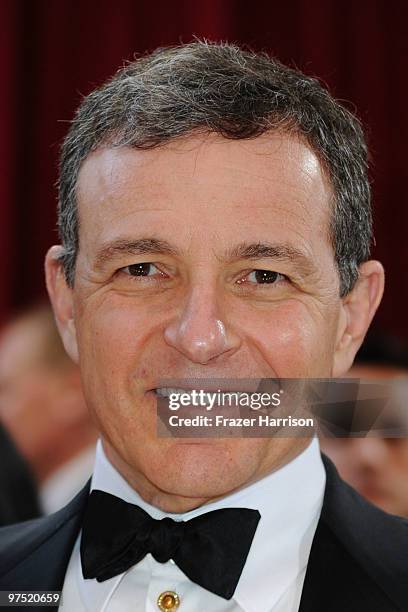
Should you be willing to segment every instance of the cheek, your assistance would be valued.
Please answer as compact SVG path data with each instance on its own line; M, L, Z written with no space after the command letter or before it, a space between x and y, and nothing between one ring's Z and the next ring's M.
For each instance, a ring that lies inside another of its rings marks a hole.
M91 307L85 307L79 316L79 323L77 327L81 358L91 358L99 362L111 363L113 369L121 367L130 360L134 360L137 355L144 345L154 326L152 319L149 315L149 310L142 304L135 305L131 299L121 298L117 296L105 298L97 308Z
M278 377L297 378L330 376L334 341L332 319L329 315L324 318L315 310L297 300L292 300L269 306L268 310L258 310L256 316L242 313L241 319L245 328L245 332L248 343L255 344L265 360Z
M403 439L399 440L394 440L389 444L390 448L389 457L390 455L390 464L397 470L406 475L406 473L408 470L408 441Z
M133 439L142 435L147 439L154 437L156 431L155 410L153 400L146 401L139 377L139 368L144 359L148 339L155 328L147 311L142 305L136 306L131 300L110 296L96 307L87 304L78 315L78 339L80 358L80 365L85 398L101 432L117 448L122 448L126 443L126 439Z
M139 365L142 361L145 348L148 339L154 329L154 324L146 308L140 304L136 307L132 300L123 298L109 296L96 307L88 303L78 314L77 329L81 369L85 394L88 400L93 404L103 398L118 405L129 387L137 394L135 374Z

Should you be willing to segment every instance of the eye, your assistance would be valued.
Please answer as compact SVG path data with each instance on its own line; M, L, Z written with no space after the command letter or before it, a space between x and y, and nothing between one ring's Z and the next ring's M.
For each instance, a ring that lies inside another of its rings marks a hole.
M252 271L245 277L239 280L238 284L250 283L253 284L277 284L278 282L286 280L285 276L277 272L269 270L256 269Z
M130 276L135 277L150 277L158 275L162 277L166 276L152 263L146 262L141 262L143 263L132 264L121 269L120 271Z

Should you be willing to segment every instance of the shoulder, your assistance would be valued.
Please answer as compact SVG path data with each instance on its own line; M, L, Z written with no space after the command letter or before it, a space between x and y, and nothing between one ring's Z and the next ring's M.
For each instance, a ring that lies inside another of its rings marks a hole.
M327 477L325 494L321 518L333 531L340 538L350 547L364 551L366 556L375 560L380 552L382 557L381 566L386 560L390 566L398 575L403 570L406 578L408 570L408 520L397 516L386 513L366 500L350 486L340 478L332 462L323 456Z
M29 466L18 451L12 439L3 426L0 425L0 461L2 466L7 464L7 469L0 470L0 526L8 525L20 521L31 519L40 516L40 506L35 484Z
M397 606L408 601L408 520L388 514L367 501L341 479L331 461L323 456L327 477L325 494L319 526L321 531L330 534L331 541L347 564L354 567L354 574L360 573L362 584L363 578L377 587Z
M5 588L9 586L14 588L28 586L34 579L40 582L41 572L49 570L49 564L53 558L59 559L62 567L65 561L68 562L73 545L80 529L82 515L89 492L89 483L67 506L55 514L45 517L6 527L0 529L0 587ZM19 576L25 576L23 583Z

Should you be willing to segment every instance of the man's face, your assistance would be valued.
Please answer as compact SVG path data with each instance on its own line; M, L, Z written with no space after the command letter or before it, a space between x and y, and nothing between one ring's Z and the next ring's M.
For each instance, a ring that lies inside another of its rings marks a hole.
M215 136L187 138L153 150L105 149L92 153L83 164L78 183L80 242L73 296L77 342L85 395L102 433L108 454L134 484L152 483L156 489L197 500L222 495L275 469L301 442L295 439L227 439L187 441L156 436L156 389L162 378L222 378L331 377L341 303L338 276L329 237L330 188L315 154L295 136L273 133L249 141L234 141Z

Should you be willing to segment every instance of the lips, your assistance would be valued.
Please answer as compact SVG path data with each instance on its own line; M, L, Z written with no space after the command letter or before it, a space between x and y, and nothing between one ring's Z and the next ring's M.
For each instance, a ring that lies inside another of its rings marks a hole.
M218 386L216 389L211 389L199 387L193 388L167 387L160 387L153 390L157 396L164 398L168 398L173 395L179 396L182 395L192 395L192 391L193 392L203 391L204 394L213 394L217 393L226 394L231 393L237 394L238 398L242 395L247 395L251 393L251 391L245 391L234 389L229 388L225 390L221 390Z
M257 378L251 379L242 379L230 377L226 378L165 378L157 380L156 384L152 385L148 390L153 392L162 397L168 397L172 393L176 394L189 393L192 391L201 391L209 393L215 393L219 392L224 393L251 393L258 392L262 379Z

